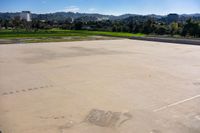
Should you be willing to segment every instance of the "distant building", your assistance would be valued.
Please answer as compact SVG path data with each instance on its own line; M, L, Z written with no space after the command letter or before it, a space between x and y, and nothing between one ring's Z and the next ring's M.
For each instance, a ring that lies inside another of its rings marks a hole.
M74 18L72 16L71 18L71 22L69 23L73 23L74 22Z
M20 15L20 19L23 20L25 20L29 22L31 21L31 12L29 11L22 11Z

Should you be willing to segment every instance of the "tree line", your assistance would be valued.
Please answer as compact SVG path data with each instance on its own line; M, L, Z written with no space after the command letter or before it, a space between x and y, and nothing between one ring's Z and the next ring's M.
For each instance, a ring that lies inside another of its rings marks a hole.
M49 21L33 19L30 23L24 20L20 20L19 16L9 20L4 19L0 19L0 29L11 29L15 31L19 31L23 29L27 31L31 31L35 32L38 30L42 29L49 30L47 29L57 28L69 30L89 30L104 31L121 32L140 33L156 35L168 35L172 36L177 35L186 37L200 37L200 20L194 20L191 18L186 21L179 21L174 18L170 19L166 21L157 20L154 18L146 18L130 17L125 19L119 20L111 20L93 21L87 20L89 21L84 21L84 19L77 19L73 21L70 17L64 20L60 21L47 20Z

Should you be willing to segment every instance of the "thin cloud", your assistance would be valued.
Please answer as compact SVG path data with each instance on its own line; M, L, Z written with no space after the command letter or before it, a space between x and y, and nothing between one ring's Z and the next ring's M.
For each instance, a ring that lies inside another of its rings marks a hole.
M76 6L70 6L68 7L67 7L63 10L66 12L74 12L75 13L80 11L80 8Z
M96 9L94 8L90 8L89 11L92 12L96 11Z

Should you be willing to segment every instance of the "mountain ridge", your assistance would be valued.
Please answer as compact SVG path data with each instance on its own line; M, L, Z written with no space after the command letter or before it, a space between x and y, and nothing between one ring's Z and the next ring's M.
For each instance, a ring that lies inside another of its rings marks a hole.
M77 19L83 17L90 17L94 19L95 17L96 19L96 21L103 20L117 20L126 19L130 17L135 17L139 16L144 17L148 17L158 19L159 19L169 16L167 15L162 15L150 14L146 15L134 14L124 14L116 16L117 15L107 15L96 13L84 13L62 12L56 12L54 13L48 13L42 14L32 13L32 17L33 19L46 20L64 20L68 18ZM0 19L13 19L15 17L20 15L20 12L0 12ZM195 13L193 14L176 14L180 18L184 19L194 18L198 18L199 21L200 19L200 13ZM176 13L172 13L174 14Z

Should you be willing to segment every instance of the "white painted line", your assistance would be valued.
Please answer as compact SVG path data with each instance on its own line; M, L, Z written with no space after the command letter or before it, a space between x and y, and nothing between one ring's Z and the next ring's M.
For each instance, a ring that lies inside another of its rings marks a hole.
M190 98L187 98L187 99L176 102L165 106L161 107L157 109L153 110L153 112L157 112L168 108L171 107L178 105L191 100L195 99L200 97L200 95L197 95Z

